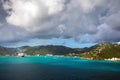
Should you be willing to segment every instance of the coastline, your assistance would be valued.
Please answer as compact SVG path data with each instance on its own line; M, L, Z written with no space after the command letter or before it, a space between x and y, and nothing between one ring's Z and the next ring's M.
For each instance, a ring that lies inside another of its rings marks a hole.
M111 58L98 60L99 59L87 58L78 56L74 56L64 55L25 55L25 57L43 57L41 56L46 57L62 57L71 58L75 58L87 60L89 60L93 61L91 60L95 61L93 60L101 61L105 61L116 62L120 62L120 58L114 58L116 57ZM19 56L11 55L13 56L9 55L4 55L6 56L0 56L1 57L21 57Z

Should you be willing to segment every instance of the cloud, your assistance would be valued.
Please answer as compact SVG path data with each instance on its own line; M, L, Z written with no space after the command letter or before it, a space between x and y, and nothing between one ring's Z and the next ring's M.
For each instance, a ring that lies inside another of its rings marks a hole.
M106 19L106 24L107 22L109 26L110 26L114 29L120 31L120 18L119 20L120 15L120 11L116 13L111 15Z
M0 0L2 1L2 5L4 9L5 12L3 12L8 14L5 17L7 23L5 24L10 25L9 29L8 27L3 28L4 30L8 30L8 33L7 31L6 35L11 34L10 40L14 40L18 39L20 40L18 36L20 36L24 39L36 38L45 39L58 38L60 37L66 39L70 38L74 38L76 41L85 42L92 42L111 41L113 42L120 41L120 37L117 35L120 35L120 18L119 20L120 14L120 0ZM17 34L15 35L12 31L14 27L15 32L21 32L24 34ZM3 30L0 34L4 34ZM6 42L7 40L9 38L6 38Z
M0 27L4 24L0 23Z
M97 5L103 1L104 0L99 1L101 0L83 0L85 1L81 0L77 0L80 5L80 6L85 13L88 13L94 10L96 5Z
M6 26L6 24L2 24L0 27L0 34L1 38L0 39L0 43L6 42L4 43L11 42L16 42L22 40L24 41L27 37L28 39L30 34L28 36L28 32L20 28L14 27L9 26L11 25L7 26L9 25Z
M120 31L116 31L116 30L110 28L109 25L105 24L103 24L98 27L98 31L97 34L95 34L93 38L96 38L94 39L95 41L95 42L108 41L115 42L119 42L120 40L120 36L119 38Z
M40 26L40 25L48 20L49 20L49 18L58 13L62 11L64 6L64 0L49 0L51 1L47 0L10 0L6 2L2 2L4 3L3 6L6 11L6 12L10 15L6 17L7 22L14 25L24 28L29 31L34 31L34 30L36 31L38 26L39 28ZM32 27L37 27L35 28Z

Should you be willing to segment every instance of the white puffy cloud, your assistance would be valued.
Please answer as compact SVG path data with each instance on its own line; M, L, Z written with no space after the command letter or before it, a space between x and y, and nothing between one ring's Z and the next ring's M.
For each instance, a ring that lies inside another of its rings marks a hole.
M74 38L75 40L79 40L83 42L85 41L89 42L111 41L115 42L120 40L120 37L117 35L120 35L120 18L119 20L120 14L120 0L1 0L2 2L2 6L4 7L5 13L6 11L8 15L6 17L6 22L14 27L16 27L16 29L20 29L22 32L24 29L24 35L27 35L23 38L27 37L36 38L45 38L49 39L54 38L59 38L59 37L67 39L68 38ZM11 33L12 36L14 36L14 33ZM18 35L16 35L16 39Z
M8 12L9 16L6 17L7 22L14 25L24 28L29 31L33 31L34 29L37 30L37 29L31 27L40 27L41 24L45 22L43 21L46 21L52 16L58 13L63 10L64 5L64 1L62 0L49 0L51 1L47 0L10 0L6 2L2 2L4 3L3 5L4 9Z
M98 7L102 7L102 5L105 9L105 6L108 2L108 0L76 0L79 4L81 7L83 11L83 12L88 13L93 11ZM109 0L109 1L110 1L111 0Z

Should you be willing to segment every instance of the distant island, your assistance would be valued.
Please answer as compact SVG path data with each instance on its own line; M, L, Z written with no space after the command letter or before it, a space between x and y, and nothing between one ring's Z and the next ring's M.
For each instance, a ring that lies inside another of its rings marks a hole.
M28 46L24 46L16 48L9 48L0 46L0 56L15 56L19 55L16 53L21 53L21 52L25 54L27 57L27 55L32 56L30 55L34 56L47 55L55 55L62 56L60 55L65 56L80 57L87 59L98 60L120 60L120 44L115 44L108 42L102 42L104 43L97 44L91 47L79 48L71 48L64 46L49 45L45 46L33 46L35 47Z

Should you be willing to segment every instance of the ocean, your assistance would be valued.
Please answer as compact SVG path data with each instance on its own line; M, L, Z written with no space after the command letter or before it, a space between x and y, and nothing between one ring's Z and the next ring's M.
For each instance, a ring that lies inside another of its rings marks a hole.
M53 56L33 56L21 57L5 56L1 56L0 59L0 80L120 80L120 62L114 62L99 60L88 60L80 58L67 57Z

